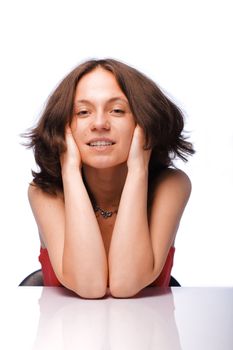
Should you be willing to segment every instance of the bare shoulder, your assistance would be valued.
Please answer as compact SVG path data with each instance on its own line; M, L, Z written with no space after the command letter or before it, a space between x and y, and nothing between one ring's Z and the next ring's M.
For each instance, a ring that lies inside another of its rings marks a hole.
M187 174L183 171L179 169L167 168L159 174L154 183L152 191L150 195L149 207L148 212L150 217L154 207L157 211L158 206L164 206L166 203L166 208L168 204L181 209L185 207L189 199L191 193L192 187L191 182Z
M28 190L28 197L29 201L35 220L37 224L41 242L42 246L49 248L50 253L55 250L60 251L62 246L63 238L64 234L63 230L64 224L64 202L61 194L53 195L47 193L33 183L30 183ZM54 249L50 247L55 247Z
M191 192L192 186L191 181L187 174L183 171L179 169L168 168L162 172L158 177L155 182L155 191L157 191L161 188L165 188L166 187L170 189L171 189L171 187L175 189L176 188L185 193L189 196Z
M33 203L35 199L39 197L37 196L43 196L43 191L37 186L32 182L31 182L28 187L28 197L31 204L32 201Z
M55 202L63 202L64 198L63 194L61 193L57 193L57 195L50 195L50 194L45 192L40 188L33 182L32 181L29 185L28 190L28 198L31 205L35 205L34 204L46 201Z
M30 183L28 190L28 197L31 208L38 226L39 231L40 235L44 237L48 229L51 225L55 225L63 219L64 213L64 202L62 194L52 195L44 191L33 183Z

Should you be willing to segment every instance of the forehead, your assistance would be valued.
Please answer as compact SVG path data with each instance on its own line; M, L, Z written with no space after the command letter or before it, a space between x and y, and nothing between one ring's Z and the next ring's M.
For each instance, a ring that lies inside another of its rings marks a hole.
M110 98L114 95L120 96L126 98L124 94L119 86L117 81L113 73L102 68L99 67L84 75L80 80L77 85L75 99L88 99L101 97Z

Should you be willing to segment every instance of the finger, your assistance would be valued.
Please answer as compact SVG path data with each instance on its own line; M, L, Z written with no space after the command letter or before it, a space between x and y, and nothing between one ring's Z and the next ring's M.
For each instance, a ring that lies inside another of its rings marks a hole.
M68 123L65 128L65 133L69 134L73 134L72 133L71 129Z
M143 128L137 124L136 129L135 127L135 132L136 136L138 139L141 145L144 145L145 141L145 134Z
M76 144L76 143L73 137L72 133L68 132L66 134L66 143L69 149L70 148L72 149L77 147Z

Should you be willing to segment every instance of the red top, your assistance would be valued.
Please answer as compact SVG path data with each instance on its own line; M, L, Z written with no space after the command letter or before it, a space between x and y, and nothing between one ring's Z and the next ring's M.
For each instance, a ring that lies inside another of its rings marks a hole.
M46 248L40 248L40 251L39 260L41 264L44 282L44 286L62 286L62 285L58 280L55 274L49 258L48 252ZM175 247L171 247L167 257L167 259L162 271L158 278L153 282L149 286L168 287L169 285L172 267L173 265L173 260L175 251Z

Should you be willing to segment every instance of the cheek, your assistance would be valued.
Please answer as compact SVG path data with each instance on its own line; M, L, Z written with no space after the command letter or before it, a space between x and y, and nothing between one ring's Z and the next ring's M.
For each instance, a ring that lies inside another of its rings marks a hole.
M135 125L131 125L128 129L125 134L126 142L128 143L129 147L130 147L132 140L135 128Z
M72 121L71 125L71 129L73 137L76 143L79 147L82 145L83 140L85 137L85 133L82 129L82 125L79 124L76 117Z
M128 131L123 134L122 135L121 149L123 155L124 153L124 157L127 157L130 149L133 135L134 130L130 130Z

